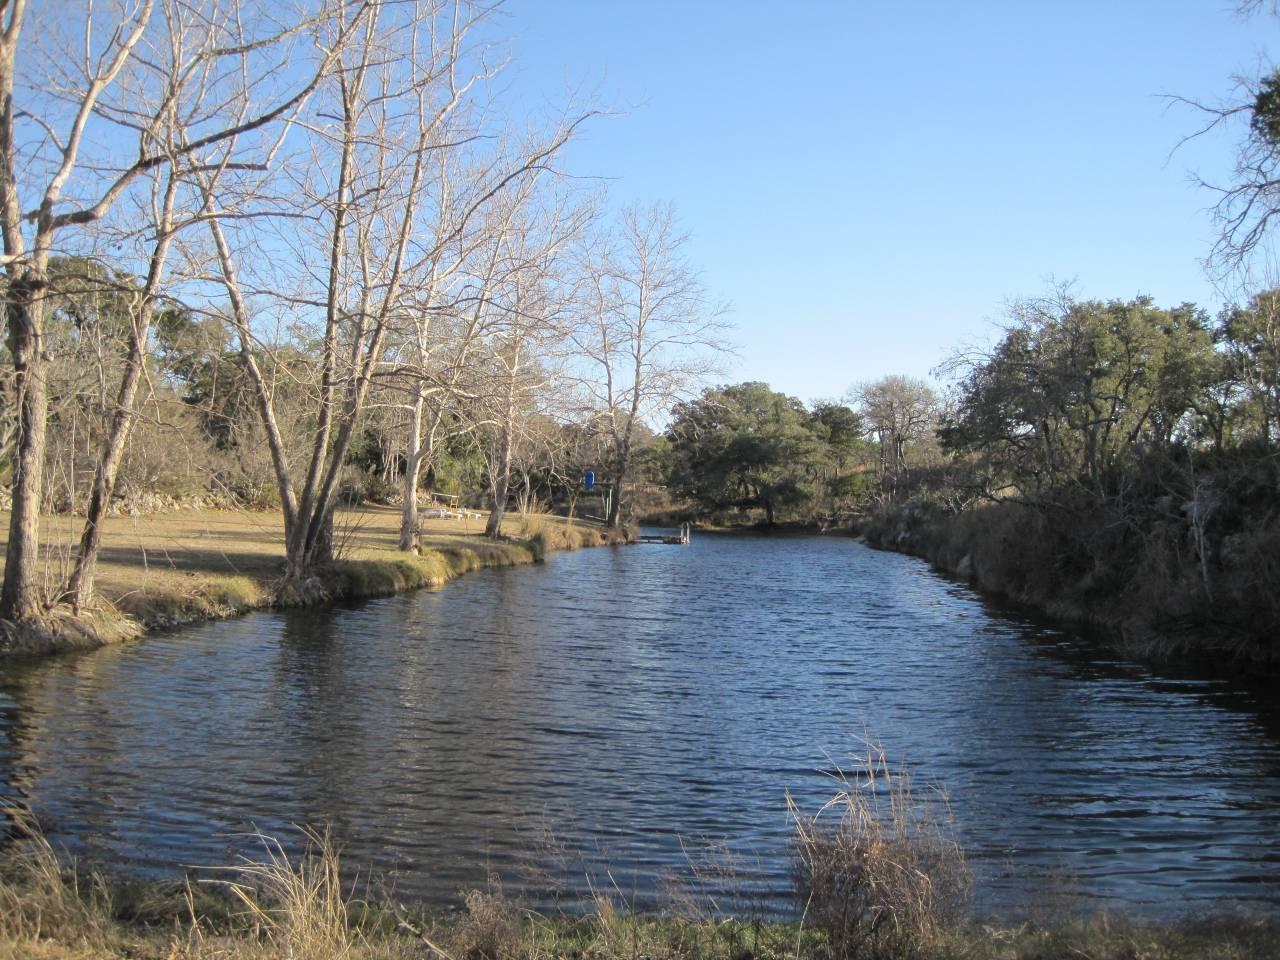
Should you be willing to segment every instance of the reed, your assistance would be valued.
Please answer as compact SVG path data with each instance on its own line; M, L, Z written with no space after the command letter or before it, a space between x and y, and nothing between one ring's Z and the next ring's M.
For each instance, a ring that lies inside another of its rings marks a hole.
M942 933L961 919L972 890L972 880L962 849L953 836L949 805L940 791L927 802L916 795L907 772L891 768L883 748L868 741L859 771L835 773L839 791L813 815L802 814L789 794L787 798L794 825L794 881L804 905L804 918L824 935L827 955L834 960L872 960L919 957L940 942Z
M86 952L109 949L114 938L109 887L97 873L82 877L74 865L64 866L30 813L20 807L6 806L3 811L9 822L9 839L0 877L0 955L36 956L42 942L54 940Z

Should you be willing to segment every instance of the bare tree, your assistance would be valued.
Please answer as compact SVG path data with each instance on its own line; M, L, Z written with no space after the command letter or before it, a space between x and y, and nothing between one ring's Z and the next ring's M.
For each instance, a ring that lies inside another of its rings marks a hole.
M419 518L418 488L424 468L429 467L448 401L440 396L428 414L428 400L432 395L449 394L458 377L437 377L437 354L447 345L461 339L461 352L465 355L473 341L476 322L454 325L457 314L449 310L449 292L470 260L476 242L464 232L459 237L457 219L466 203L459 200L456 153L442 150L436 160L434 227L427 257L419 267L415 290L402 314L405 321L392 346L388 372L394 379L391 390L404 390L403 408L406 412L402 488L402 511L399 549L416 553Z
M25 0L0 0L0 221L7 278L5 310L18 410L10 535L0 607L0 617L20 621L38 618L45 604L35 585L48 408L47 360L43 344L50 260L57 245L84 239L132 188L152 174L160 176L180 158L195 157L286 116L313 91L316 79L290 82L279 68L306 21L281 26L274 18L239 8L192 23L193 10L175 0L147 0L100 13L88 5L78 19L51 5L33 14ZM267 88L253 109L229 119L192 110L189 87L205 85L225 67L225 56ZM126 437L137 379L119 392L120 413L112 437ZM124 442L109 444L95 489L100 500L108 496L113 482L112 452ZM88 559L76 581L91 590L95 531L85 541ZM131 358L145 350L145 319L132 332ZM112 148L132 141L137 150ZM164 51L158 61L148 54Z
M465 91L455 81L460 45L473 22L444 15L444 4L403 6L373 2L360 22L351 14L329 28L333 66L318 93L318 124L308 125L306 165L286 172L285 188L301 201L301 209L267 211L292 216L301 229L283 238L294 244L298 258L291 292L277 299L277 306L312 313L318 323L320 344L314 402L315 430L302 477L296 476L280 429L272 390L255 356L252 308L225 222L249 216L265 184L258 182L239 198L205 184L206 216L244 365L252 383L280 489L286 536L285 590L301 598L323 592L314 569L331 557L331 509L340 469L382 351L388 324L401 305L406 259L416 222L417 203L437 125L456 106ZM316 270L303 251L319 240L328 262ZM408 137L402 134L404 113L415 119ZM305 229L312 222L324 226L318 237ZM438 18L445 19L444 40L436 31Z
M1238 138L1233 169L1229 178L1209 180L1196 176L1197 183L1217 196L1213 211L1219 230L1208 263L1222 278L1245 266L1253 253L1270 235L1280 213L1280 69L1272 69L1261 77L1236 76L1234 93L1216 103L1177 95L1169 99L1191 107L1203 117L1202 127L1183 139L1182 143L1217 130L1230 130ZM1280 4L1273 0L1244 0L1237 4L1237 13L1245 18L1259 13L1280 17Z
M481 191L469 193L465 207L451 215L452 227L441 231L425 210L426 185L440 168L432 158L463 145L449 138L449 120L475 86L493 73L482 54L468 46L468 37L488 11L459 2L370 0L363 24L337 55L336 66L317 94L316 120L306 127L301 161L273 182L252 182L238 195L208 195L208 221L243 363L252 381L279 488L286 529L284 596L303 599L325 593L318 572L331 557L332 507L341 469L392 332L403 327L416 302L411 283L440 263L444 251L464 236L470 219L514 183L545 168L585 117L563 123L533 149L494 171ZM315 420L309 452L296 464L281 432L271 389L253 354L263 346L254 333L257 312L301 320L311 328L318 353L310 403ZM286 195L299 199L301 207L268 208L260 221L253 213L266 197L278 205ZM266 253L282 244L292 251L283 261ZM333 28L338 33L351 33L351 18ZM325 250L326 263L313 262L316 249Z
M504 269L501 283L495 289L493 320L486 334L491 385L484 403L489 440L484 448L490 483L491 509L486 524L486 536L500 536L511 484L513 460L518 446L529 439L539 418L539 395L558 378L558 367L573 314L573 288L566 279L569 247L591 219L591 208L570 206L561 198L543 198L532 185L519 199L520 207L501 247Z
M437 441L447 430L447 418L459 399L476 400L474 359L491 321L495 287L506 268L503 257L513 220L541 171L541 164L529 169L526 176L510 179L509 172L522 166L521 157L541 154L546 148L529 143L483 163L467 162L456 150L440 153L435 184L434 223L427 237L418 280L399 339L396 358L389 365L389 373L404 385L406 411L402 516L399 544L401 550L417 552L418 487L422 473L431 467ZM494 193L493 185L504 180L504 188ZM560 133L552 137L554 154ZM459 132L452 140L465 139Z
M878 475L882 483L887 485L891 491L900 476L908 470L907 453L910 445L928 439L936 426L940 403L936 392L922 380L895 375L855 387L848 398L862 415L879 448Z
M607 522L619 527L623 513L624 487L630 473L639 425L695 391L716 369L721 354L727 351L723 311L708 305L699 277L683 255L687 237L680 233L673 209L667 204L644 209L626 208L619 217L614 236L599 240L586 259L585 319L573 337L581 355L580 382L587 394L589 407L607 424L612 443L609 481L615 489Z
M1237 5L1237 13L1242 16L1250 16L1263 11L1267 11L1272 15L1280 15L1280 0L1242 0Z
M197 221L203 204L193 177L198 176L207 188L230 168L264 165L287 125L278 132L266 127L262 143L250 145L246 130L207 147L204 155L192 161L185 148L193 132L212 124L239 127L262 107L256 107L255 65L244 46L243 9L232 3L206 13L168 0L161 9L165 29L155 37L144 36L138 50L147 68L133 100L151 108L142 136L156 154L168 157L164 165L139 177L149 192L141 196L116 245L135 238L146 270L140 287L132 289L123 367L111 411L110 425L100 445L80 541L63 594L77 613L92 599L97 558L101 543L101 524L111 499L134 420L137 391L147 369L150 327L164 288L170 251L179 232ZM321 56L320 69L300 96L291 96L291 111L277 115L286 118L303 105L327 63ZM280 35L268 35L267 42L280 45ZM232 103L240 106L233 114L227 109ZM255 164L247 159L251 152L257 155Z

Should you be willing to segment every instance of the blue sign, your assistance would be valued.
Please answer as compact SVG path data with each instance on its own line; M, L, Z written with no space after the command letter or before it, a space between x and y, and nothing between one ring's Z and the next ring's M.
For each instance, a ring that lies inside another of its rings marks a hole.
M585 472L583 484L585 489L589 490L595 485L595 475L593 471L588 470Z

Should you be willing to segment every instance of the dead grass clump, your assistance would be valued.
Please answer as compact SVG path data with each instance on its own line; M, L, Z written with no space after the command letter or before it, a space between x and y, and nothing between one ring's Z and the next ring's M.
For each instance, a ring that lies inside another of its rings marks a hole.
M540 516L525 517L524 535L538 560L549 553L559 551L573 551L584 548L619 542L625 542L629 539L628 535L589 524Z
M52 937L91 952L92 948L104 949L112 938L111 901L106 886L95 874L83 882L73 866L64 866L30 814L15 807L5 807L11 835L0 877L0 936L8 946L32 945Z
M545 535L550 527L548 518L539 514L525 513L519 516L521 536L531 540Z
M352 597L370 597L390 595L420 584L422 576L411 561L343 560L335 562L335 569L342 580L340 591L342 595Z
M246 576L231 576L225 577L210 578L198 588L198 595L202 597L208 605L211 612L221 615L244 612L262 605L264 597L262 588L251 578Z
M339 856L328 834L304 831L309 844L301 857L294 863L277 839L260 835L264 856L262 860L246 862L239 870L240 878L228 884L230 891L247 909L247 918L264 938L287 956L326 958L350 956L362 943L362 936L353 928L349 912L353 899L342 888Z
M452 579L467 573L476 571L487 566L510 566L509 550L501 545L475 544L443 549L441 555L446 571L446 579Z
M448 581L453 575L451 570L448 556L442 550L424 550L412 561L419 574L422 586L439 586Z
M142 624L108 601L103 601L90 608L82 609L78 615L65 606L54 607L38 618L18 623L0 619L0 655L42 655L92 649L108 644L137 638L142 633Z
M525 936L523 914L514 902L506 898L497 880L491 878L489 891L472 890L465 897L466 912L449 933L450 955L457 960L529 960L535 953Z
M802 815L788 795L795 828L795 886L804 903L805 919L825 936L827 955L834 960L917 957L927 951L960 916L971 892L972 880L961 848L952 835L950 814L943 795L928 803L914 796L908 774L891 770L882 747L869 743L861 769L851 776L838 772L839 792L813 816Z
M1162 924L1141 923L1125 916L1102 913L1093 916L1062 921L1043 926L1025 923L1014 928L1002 929L986 926L961 932L955 938L947 955L962 956L970 960L1057 960L1061 958L1086 958L1090 960L1274 960L1280 956L1280 927L1274 917L1226 914Z
M425 586L440 586L464 574L489 567L507 567L530 562L534 559L529 549L519 544L477 542L460 545L424 549L418 556L388 553L382 556L338 560L333 565L334 581L330 586L330 593L337 596L354 597L385 596Z
M558 528L541 529L537 534L530 538L530 545L534 551L537 558L541 559L549 553L577 549L578 545L577 537L569 530Z

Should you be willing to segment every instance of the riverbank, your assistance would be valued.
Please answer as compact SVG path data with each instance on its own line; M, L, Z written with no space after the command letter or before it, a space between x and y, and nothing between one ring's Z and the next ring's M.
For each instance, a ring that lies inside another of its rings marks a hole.
M61 863L39 835L13 841L0 864L0 960L266 960L293 956L310 960L552 960L877 960L909 956L918 960L1110 960L1274 960L1280 956L1280 924L1273 918L1231 913L1152 925L1118 914L1037 916L1019 922L985 923L970 918L943 927L922 941L837 943L812 919L779 923L756 914L723 914L714 896L688 897L658 914L631 915L616 891L601 891L593 900L552 915L526 910L495 886L460 895L459 909L434 913L368 894L369 885L344 885L337 856L320 836L311 856L290 860L280 848L268 846L262 861L162 883L94 873Z
M282 520L278 511L194 509L135 516L110 517L106 523L96 582L102 605L77 617L55 612L39 629L0 630L0 654L36 655L87 649L192 622L224 618L275 605L284 549ZM335 561L324 577L325 600L383 596L417 588L438 586L474 570L534 563L549 552L618 542L623 537L595 523L542 515L509 518L508 525L517 535L498 542L483 537L483 519L423 519L417 556L396 550L400 515L395 507L360 506L335 513ZM51 585L65 578L81 523L77 517L54 516L44 519L44 580ZM8 516L0 511L0 570L6 545Z
M1212 562L1202 564L1196 544L1158 528L1139 538L1096 517L1065 532L1061 523L1029 506L1013 503L974 505L957 514L926 500L906 500L849 520L719 523L693 519L693 532L779 537L853 536L874 548L922 558L940 572L1031 618L1053 621L1084 632L1126 658L1172 669L1267 680L1280 674L1280 572L1273 547L1275 524L1219 538L1208 552ZM667 526L686 514L645 519L646 525ZM1091 539L1092 555L1081 556L1077 540Z
M853 529L869 546L916 556L988 596L1090 631L1125 657L1161 664L1209 668L1215 673L1273 676L1280 673L1275 556L1269 546L1275 530L1266 526L1225 539L1216 549L1198 548L1174 526L1147 529L1142 536L1097 516L1067 526L1045 511L1013 502L982 505L955 514L926 502L908 501L875 512ZM1200 551L1211 554L1210 561L1199 560Z

